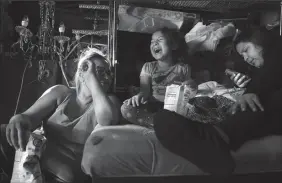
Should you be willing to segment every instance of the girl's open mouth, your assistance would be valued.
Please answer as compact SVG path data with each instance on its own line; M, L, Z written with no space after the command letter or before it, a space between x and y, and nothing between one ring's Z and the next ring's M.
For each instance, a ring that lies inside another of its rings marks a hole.
M162 49L161 51L161 48L155 48L153 49L154 53L158 54L161 53Z

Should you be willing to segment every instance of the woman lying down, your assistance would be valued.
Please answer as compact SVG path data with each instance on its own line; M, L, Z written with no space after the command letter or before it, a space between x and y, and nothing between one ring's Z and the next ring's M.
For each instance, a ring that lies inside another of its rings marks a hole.
M119 116L120 105L117 98L107 92L111 84L112 79L110 71L110 66L107 60L96 52L94 49L88 49L80 58L75 78L76 88L71 88L61 85L55 86L49 89L26 111L12 117L8 125L1 125L1 145L5 154L14 154L14 151L19 149L24 151L27 143L29 134L40 125L43 120L48 118L44 124L45 128L46 136L48 140L41 167L56 176L64 182L82 182L86 177L81 168L81 162L84 145L88 137L97 125L102 126L115 125L119 120ZM14 163L12 159L6 163ZM11 148L4 144L10 144Z

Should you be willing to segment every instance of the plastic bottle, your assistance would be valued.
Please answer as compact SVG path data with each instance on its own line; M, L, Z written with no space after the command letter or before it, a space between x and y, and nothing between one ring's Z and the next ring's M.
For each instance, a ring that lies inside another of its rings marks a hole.
M40 159L45 148L46 144L46 140L47 140L43 135L44 132L42 130L38 129L39 130L36 130L30 135L28 143L26 147L26 151L17 150L15 154L15 157L11 183L44 183L45 181L41 171L40 164Z

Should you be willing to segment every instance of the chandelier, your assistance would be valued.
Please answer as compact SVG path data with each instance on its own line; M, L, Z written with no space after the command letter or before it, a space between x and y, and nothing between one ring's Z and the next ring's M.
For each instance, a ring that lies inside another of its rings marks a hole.
M35 36L28 27L30 21L28 16L24 16L21 22L21 25L14 28L19 35L19 40L10 47L14 48L19 47L21 52L23 53L24 59L31 68L33 63L31 61L35 54L41 58L38 62L39 67L38 68L38 74L37 79L40 83L45 81L43 80L49 77L51 72L46 66L47 62L53 62L57 60L59 55L59 65L61 68L62 73L68 85L69 85L64 69L62 65L62 55L64 51L63 44L68 41L71 39L63 35L65 28L62 23L59 28L60 36L54 36L55 20L55 2L47 0L39 0L40 12L40 20L41 20L40 24L39 29ZM59 47L57 47L56 42L59 42ZM35 41L34 37L37 38L38 41Z
M35 36L28 27L30 21L29 17L25 16L23 18L20 26L16 26L15 28L19 35L18 41L11 46L13 47L18 46L29 64L29 67L32 67L31 60L36 52L41 58L39 61L38 76L37 80L41 82L50 76L51 71L46 67L46 63L52 61L57 61L65 81L68 86L70 86L70 82L69 82L64 69L66 62L73 53L77 59L83 50L84 50L85 46L98 49L99 53L108 58L111 63L111 67L115 65L115 46L111 46L116 40L115 38L116 34L112 32L117 28L114 26L116 17L112 18L115 14L116 4L109 0L109 5L101 5L99 0L96 4L80 4L78 8L87 9L92 9L96 12L93 17L84 18L93 21L92 30L71 30L75 37L71 38L65 35L66 27L62 21L58 27L59 35L54 35L55 25L55 1L45 0L39 0L40 12L40 17L41 23L38 31ZM109 17L107 18L100 17L97 10L109 12ZM99 24L106 21L108 24L108 30L103 30L99 29ZM108 44L101 43L96 38L101 39L99 38L108 36ZM83 42L82 38L87 36L91 38L90 42ZM36 36L38 41L34 41Z
M54 1L50 1L42 0L43 1L39 1L40 9L40 16L41 22L40 27L38 32L39 40L38 44L39 48L38 52L42 55L51 54L51 56L53 56L55 55L52 55L53 35L55 20L55 3Z
M46 62L53 60L55 60L55 55L53 51L53 34L55 19L55 2L46 0L39 1L40 11L40 21L41 19L40 25L38 31L35 36L28 27L30 20L28 16L24 16L21 22L21 25L15 27L16 32L20 35L18 41L11 46L14 52L17 47L23 55L24 59L27 63L29 67L32 67L32 58L34 58L34 55L40 56L38 74L37 81L42 82L50 76L50 72L46 66ZM16 51L18 54L18 49Z
M53 48L52 46L54 42L53 37L54 28L55 20L55 2L53 1L41 0L40 2L39 0L40 12L40 18L41 22L37 35L39 39L38 44L38 53L41 57L41 60L39 60L38 77L38 81L45 81L43 80L50 77L50 75L51 71L46 67L47 62L55 61L55 55L52 49Z
M97 4L91 5L79 5L79 8L92 9L96 11L94 17L85 17L89 20L93 20L93 30L71 30L75 37L71 38L64 34L66 29L65 25L62 21L59 26L59 35L54 35L55 23L55 1L45 0L39 0L40 12L40 17L41 23L37 34L33 34L31 30L28 28L30 21L29 16L24 16L20 26L15 27L20 39L11 46L14 52L10 52L11 56L17 55L20 51L22 53L25 61L27 62L23 72L22 80L16 106L15 113L16 114L23 86L26 69L32 67L32 59L34 55L42 57L39 62L37 81L42 82L51 75L51 71L46 66L46 62L54 62L59 65L66 84L70 87L70 83L66 75L64 67L67 59L74 53L77 59L83 51L85 45L92 48L96 48L100 55L107 57L111 64L112 68L116 69L115 64L118 62L115 60L116 42L116 11L117 7L115 1L109 1L109 6L105 5L101 5L99 0L97 0ZM108 30L97 30L98 24L102 21L108 21ZM99 17L97 10L107 10L109 17L107 18L103 18ZM103 37L108 36L108 44L103 44L93 38L95 37ZM90 43L81 41L84 36L90 36L91 39ZM114 85L114 92L115 90L115 84ZM115 79L114 83L117 83Z

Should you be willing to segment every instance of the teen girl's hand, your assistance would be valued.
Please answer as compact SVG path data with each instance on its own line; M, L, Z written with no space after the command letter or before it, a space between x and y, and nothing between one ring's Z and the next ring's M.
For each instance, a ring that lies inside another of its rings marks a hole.
M134 107L140 106L142 104L146 104L148 100L148 97L141 92L131 98L128 99L123 102L128 104L126 105L132 105Z
M249 107L253 112L260 111L258 110L264 111L264 109L257 95L253 93L248 93L239 97L237 101L233 106L231 110L232 110L232 114L234 114L239 110L237 109L241 109L241 111L246 111L247 107Z
M235 84L239 87L242 88L246 87L249 82L252 81L250 80L252 79L247 76L243 74L239 73L233 73L230 77L230 78L234 83Z

